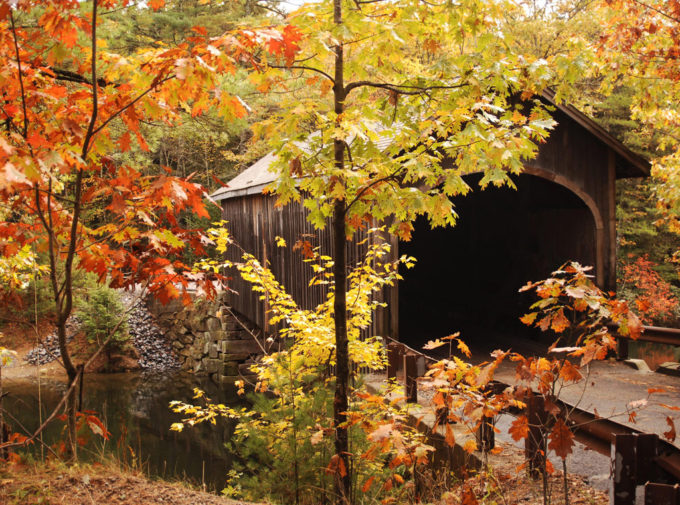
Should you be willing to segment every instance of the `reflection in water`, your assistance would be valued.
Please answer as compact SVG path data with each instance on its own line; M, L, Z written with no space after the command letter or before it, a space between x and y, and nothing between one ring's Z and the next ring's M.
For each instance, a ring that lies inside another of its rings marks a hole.
M223 390L208 380L201 382L195 377L177 373L170 375L152 375L133 373L118 374L94 374L85 376L82 409L96 411L111 433L111 439L102 446L98 441L96 452L101 449L123 461L140 464L152 475L167 478L182 477L197 483L205 482L209 489L218 491L225 487L226 475L230 467L231 457L224 445L233 436L234 424L225 420L214 426L199 426L177 433L169 430L170 425L180 419L179 414L172 413L168 407L170 400L191 401L194 387L200 387L216 402L234 405L242 402L233 391ZM37 382L29 380L13 381L7 380L2 382L4 391L10 394L4 398L4 408L10 415L13 431L23 431L17 428L19 423L32 433L39 426L38 405L39 392ZM54 380L43 380L40 391L43 419L52 412L66 389L65 383ZM43 432L45 442L51 445L62 439L63 422L56 421ZM83 458L94 456L92 443ZM41 447L37 444L30 450L39 453Z

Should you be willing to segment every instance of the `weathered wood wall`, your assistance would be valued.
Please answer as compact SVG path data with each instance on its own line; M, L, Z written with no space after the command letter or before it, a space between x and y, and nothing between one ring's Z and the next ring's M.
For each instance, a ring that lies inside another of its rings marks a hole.
M300 250L293 250L297 240L307 240L314 246L319 246L321 254L333 256L331 235L328 227L323 230L315 230L306 218L307 213L300 203L292 203L284 207L276 207L276 197L261 194L223 200L223 218L229 222L228 226L237 243L247 252L252 254L264 264L268 264L277 279L293 297L300 307L307 309L313 308L325 300L327 293L325 286L308 286L314 274L310 266L306 263ZM269 331L266 302L259 300L260 294L252 291L249 285L235 271L229 286L239 294L230 298L234 308L264 329ZM367 238L366 231L359 231L347 247L348 266L354 266L364 255L369 244L381 239L377 234ZM389 335L390 321L386 311L379 310L368 334ZM231 248L227 257L233 261L239 260L240 252L235 248ZM285 239L288 247L277 247L275 241L277 236Z
M554 181L570 190L583 200L593 214L596 227L596 258L595 271L598 284L608 290L615 289L616 250L615 246L616 232L615 209L616 204L615 193L616 167L617 155L610 147L579 125L559 109L552 114L558 124L546 143L540 146L538 156L526 163L526 172Z

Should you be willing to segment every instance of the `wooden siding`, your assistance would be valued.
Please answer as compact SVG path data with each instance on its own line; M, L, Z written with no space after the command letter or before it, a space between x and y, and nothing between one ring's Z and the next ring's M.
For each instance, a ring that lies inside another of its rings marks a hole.
M307 212L299 203L292 203L284 207L277 207L275 197L267 195L252 195L223 201L223 218L229 222L228 226L237 243L247 252L253 255L264 264L268 264L276 278L286 289L301 308L312 309L325 300L328 290L323 286L308 286L314 274L310 266L306 263L300 250L293 250L297 240L307 240L314 246L319 246L321 254L333 256L331 235L328 226L323 230L315 230L306 218ZM248 284L235 271L229 287L238 293L230 297L233 307L267 332L272 331L268 324L266 301L259 301L259 293L254 293ZM361 230L347 246L348 266L353 266L363 257L369 244L382 239L377 234L365 241L367 234ZM366 334L389 335L390 315L385 311L378 311L372 327ZM240 251L233 247L228 253L228 259L235 261L239 260ZM275 240L278 235L286 240L287 247L276 247Z

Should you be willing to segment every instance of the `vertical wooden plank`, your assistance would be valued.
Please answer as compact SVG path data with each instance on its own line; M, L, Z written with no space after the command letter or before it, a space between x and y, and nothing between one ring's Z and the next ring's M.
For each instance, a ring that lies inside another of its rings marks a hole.
M404 354L404 369L405 387L407 402L412 403L417 403L417 356L413 354Z
M388 296L389 304L388 308L390 316L390 331L389 336L397 340L400 338L399 333L399 283L397 282L394 286L390 287ZM399 242L396 236L390 236L392 251L397 259L399 256Z
M636 436L632 434L615 434L611 448L612 470L612 477L610 483L610 505L635 505L636 493L635 464L635 440Z
M608 217L607 221L608 227L608 257L607 276L604 288L609 291L616 291L616 156L613 150L609 147L608 152L608 190L607 194L608 204Z
M656 480L657 477L656 466L653 462L658 454L658 435L642 433L637 435L636 442L636 457L635 478L638 485L644 484L648 481Z
M399 368L399 363L402 357L400 351L401 346L398 343L392 342L388 344L387 349L388 366L387 367L387 379L396 379Z

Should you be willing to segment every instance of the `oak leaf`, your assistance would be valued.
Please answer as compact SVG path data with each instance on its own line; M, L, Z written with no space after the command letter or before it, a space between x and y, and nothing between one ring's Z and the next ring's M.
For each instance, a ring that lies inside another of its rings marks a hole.
M528 419L525 415L521 415L513 421L509 429L509 433L515 441L519 441L528 437L529 433L529 426Z
M571 453L574 445L574 435L562 419L558 418L548 438L549 438L548 448L554 451L557 456L564 459Z

